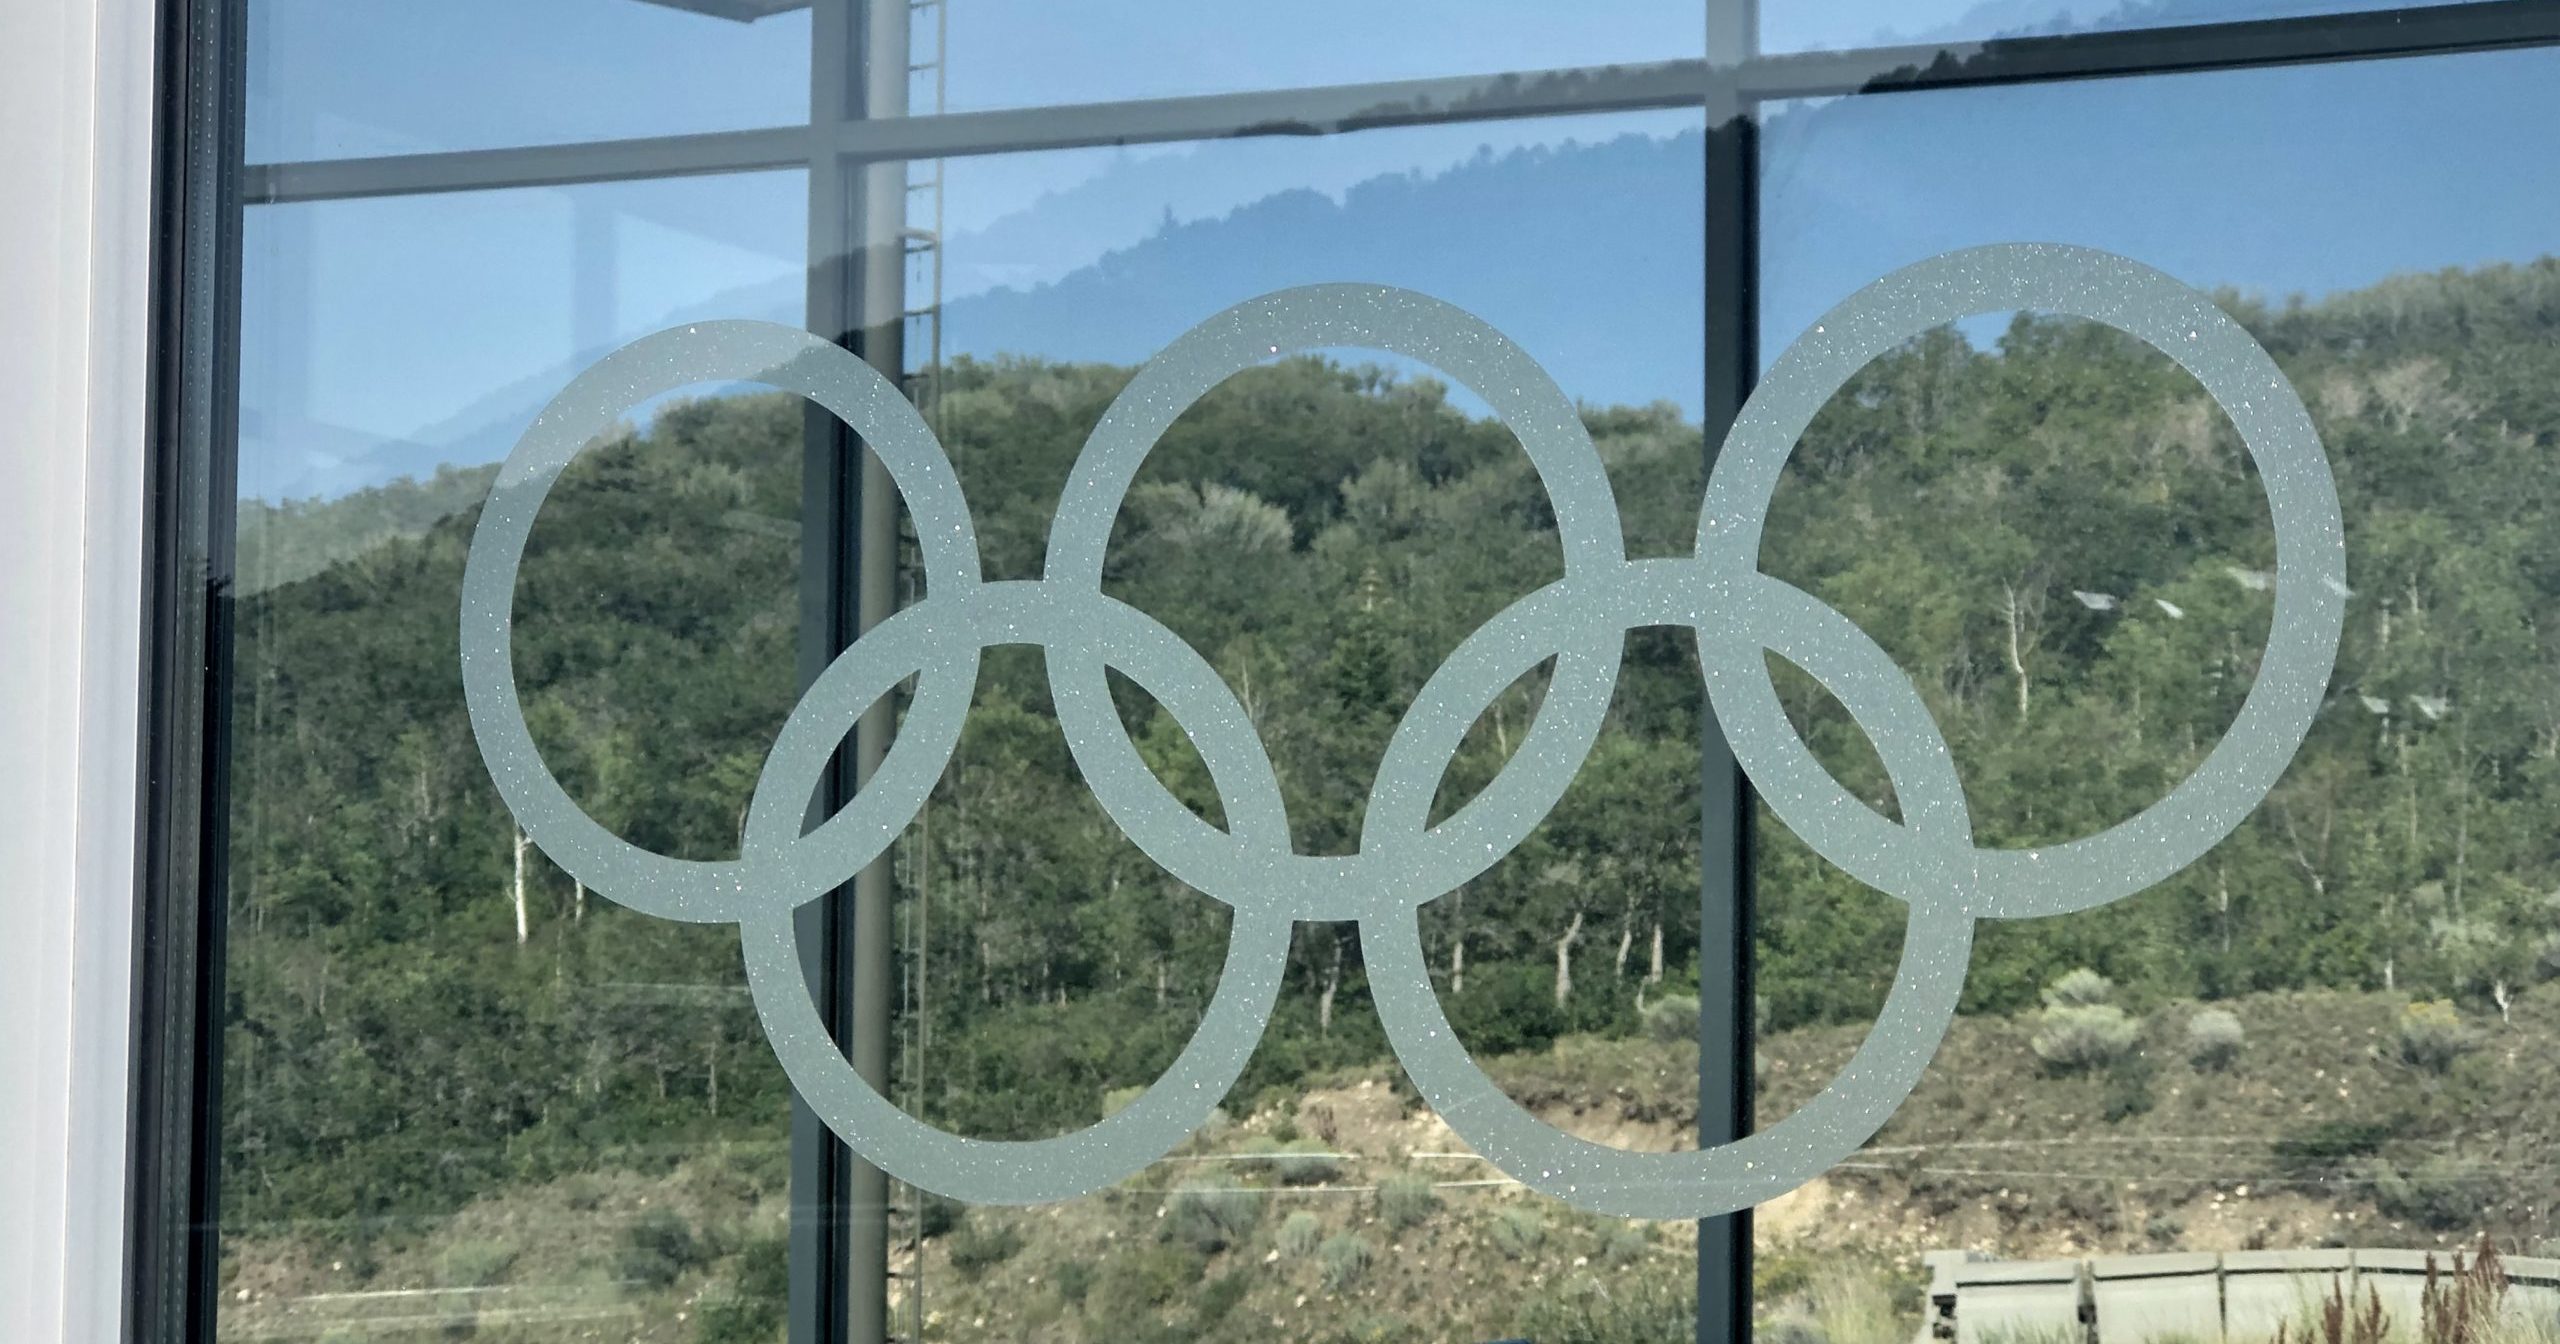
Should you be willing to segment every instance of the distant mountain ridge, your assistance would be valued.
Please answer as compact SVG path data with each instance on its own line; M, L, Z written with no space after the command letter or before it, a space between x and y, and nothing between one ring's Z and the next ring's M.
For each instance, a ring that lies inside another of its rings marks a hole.
M1989 241L2050 240L2117 250L2198 285L2242 284L2272 299L2361 288L2398 273L2522 260L2554 251L2560 180L2529 172L2506 137L2462 134L2464 127L2560 123L2560 85L2549 53L2467 57L2458 79L2435 61L2375 61L2311 68L1775 105L1762 122L1760 326L1765 357L1855 288L1928 254ZM1703 132L1690 129L1476 154L1441 170L1382 173L1334 193L1302 187L1266 193L1222 212L1147 225L1184 163L1135 159L952 243L1042 273L1081 251L1095 260L1039 283L980 290L947 302L947 352L1136 364L1224 306L1284 286L1355 279L1415 288L1473 311L1524 345L1572 396L1594 405L1672 402L1694 417L1703 387ZM607 350L597 347L519 377L437 424L366 449L265 422L258 493L271 500L325 496L501 457L555 389ZM796 321L804 297L797 282L734 289L647 320L649 329L720 317ZM1557 122L1560 136L1628 126L1614 118ZM1115 189L1146 210L1101 208ZM1198 173L1230 172L1201 146ZM1182 205L1206 210L1217 193L1203 190ZM1028 250L1045 230L1066 241Z
M1284 190L1213 219L1173 224L1052 284L987 291L948 304L945 321L953 349L982 356L1015 352L1125 364L1141 363L1181 332L1232 304L1279 288L1321 282L1370 281L1415 289L1465 308L1525 345L1571 396L1595 405L1671 402L1696 415L1703 382L1703 132L1665 137L1629 133L1599 142L1481 155L1438 174L1389 174L1358 184L1338 202L1316 190Z

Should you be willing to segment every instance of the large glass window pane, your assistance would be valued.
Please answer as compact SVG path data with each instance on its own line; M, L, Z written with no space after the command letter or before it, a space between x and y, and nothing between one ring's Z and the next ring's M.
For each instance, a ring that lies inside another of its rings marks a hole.
M804 123L809 111L811 25L807 6L748 0L448 0L434 4L341 4L323 0L264 0L249 7L249 97L245 157L252 163L446 151L746 129Z
M940 261L943 366L932 372L933 321L909 322L905 363L964 487L990 580L1038 578L1067 481L1133 371L1230 306L1297 285L1358 283L1414 290L1478 315L1520 346L1580 405L1623 510L1626 543L1648 555L1684 550L1700 483L1701 119L1661 114L1174 148L956 160L941 167L954 218ZM1278 1002L1241 1077L1205 1125L1165 1158L1098 1192L1034 1210L925 1202L900 1233L892 1317L924 1338L1553 1338L1564 1323L1604 1317L1663 1339L1694 1329L1692 1229L1597 1216L1528 1190L1478 1157L1405 1079L1373 1003L1374 956L1346 923L1304 922L1281 940ZM1252 360L1172 420L1119 504L1099 585L1203 657L1236 698L1275 769L1297 851L1342 856L1360 849L1366 793L1392 729L1408 714L1476 713L1435 817L1465 801L1518 744L1545 690L1542 666L1484 707L1434 706L1420 688L1466 634L1562 572L1557 513L1519 443L1481 396L1420 361L1352 346ZM893 1097L926 1120L980 1138L1038 1138L1105 1121L1163 1074L1249 960L1227 962L1248 921L1168 873L1126 837L1071 752L1041 654L1007 646L990 651L958 751L900 849ZM1427 980L1461 1039L1509 1094L1567 1131L1632 1148L1695 1147L1699 737L1696 663L1682 637L1652 631L1631 640L1607 728L1561 808L1500 864L1420 912ZM1190 738L1210 725L1113 679L1122 724L1180 806L1243 825L1248 798L1222 798ZM935 257L912 262L905 306L930 310Z
M774 1339L782 1316L789 1091L756 1026L731 930L651 920L596 897L528 841L493 790L465 717L456 636L464 548L500 457L571 375L622 340L708 312L793 319L801 301L805 184L788 175L259 208L249 215L245 262L226 986L221 1131L221 1339L690 1338ZM516 600L516 663L536 739L578 802L633 843L692 858L734 852L736 809L794 691L802 412L796 399L728 385L632 408L625 429L572 466L537 525Z
M2509 1258L2515 1329L2548 1329L2553 1203L2539 1101L2553 1015L2550 506L2560 269L2541 145L2479 128L2551 126L2560 60L2539 52L1873 97L1768 110L1763 204L1765 352L1829 338L1825 310L1883 272L1960 247L2024 240L2108 249L2200 289L2273 357L2316 427L2343 509L2345 634L2307 739L2270 793L2211 851L2150 889L2083 913L1981 924L1960 1013L1920 1087L1865 1152L1760 1215L1764 1324L1812 1320L1836 1338L1865 1302L1927 1308L1959 1338L2058 1337L2093 1311L2098 1339L2320 1337L2315 1303L2337 1291L2390 1317L2394 1338L2450 1328L2451 1298L2425 1303L2428 1253L2444 1273L2486 1239ZM1919 337L1871 361L1833 395L1795 450L1762 546L1762 565L1848 615L1910 676L1954 759L1977 844L2005 850L2076 839L2135 816L2200 767L2262 677L2281 587L2268 477L2244 452L2231 416L2167 355L2106 326L2047 312L1992 312ZM1759 930L1764 1124L1803 1105L1865 1033L1892 979L1906 915L1763 816ZM1779 681L1798 725L1842 784L1886 816L1905 815L1879 764L1922 744L1867 733L1791 669Z

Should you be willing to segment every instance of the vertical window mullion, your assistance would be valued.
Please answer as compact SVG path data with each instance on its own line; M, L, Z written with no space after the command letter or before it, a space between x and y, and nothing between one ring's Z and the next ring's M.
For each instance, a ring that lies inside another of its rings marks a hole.
M855 36L855 0L821 0L812 7L806 322L808 329L840 345L854 342L851 227L854 194L831 128L855 112L860 55ZM805 689L850 641L856 623L850 522L860 514L857 476L849 467L845 428L814 402L805 408L799 597L798 682ZM845 1263L853 1155L794 1091L791 1134L788 1338L791 1344L839 1344L847 1338ZM851 1015L847 979L850 925L832 894L798 908L799 945L821 1019L838 1035ZM812 823L837 808L850 793L849 761L840 752L812 804Z
M159 28L158 231L153 262L153 377L142 722L143 831L139 839L124 1337L135 1341L211 1341L216 1288L226 875L231 572L235 492L245 8L241 0L175 0L163 7Z
M1758 0L1706 0L1709 83L1704 179L1705 247L1705 368L1702 425L1707 471L1751 389L1757 372L1757 282L1758 278L1756 105L1741 89L1740 71L1758 55ZM1701 851L1699 1141L1702 1148L1733 1142L1752 1128L1754 1031L1753 924L1749 787L1701 689L1702 846ZM1697 1338L1703 1344L1746 1340L1751 1330L1752 1217L1748 1209L1699 1221Z

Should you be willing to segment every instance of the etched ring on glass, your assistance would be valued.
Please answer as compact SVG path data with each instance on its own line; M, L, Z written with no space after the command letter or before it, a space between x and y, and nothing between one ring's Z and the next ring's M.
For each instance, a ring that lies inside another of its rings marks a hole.
M2081 247L2016 243L1949 253L1896 271L1848 298L1780 356L1738 417L1709 478L1691 557L1628 561L1606 472L1573 404L1523 349L1477 318L1436 299L1379 285L1318 285L1240 303L1184 334L1137 374L1096 425L1064 490L1042 579L985 582L960 485L939 445L893 386L850 354L796 330L756 323L703 323L635 341L573 380L508 458L474 535L464 580L463 669L472 722L493 778L525 831L562 867L607 897L654 915L740 923L751 989L769 1038L802 1097L858 1154L902 1180L981 1203L1032 1203L1089 1194L1144 1168L1192 1133L1234 1084L1271 1017L1294 920L1355 920L1388 1041L1420 1092L1476 1151L1521 1182L1594 1212L1687 1219L1735 1210L1797 1187L1858 1149L1907 1097L1954 1017L1976 920L2086 910L2147 887L2194 861L2263 799L2306 736L2335 661L2347 589L2335 487L2307 412L2264 348L2201 294L2138 262ZM2194 773L2137 816L2086 838L2030 850L1980 848L1945 740L1906 675L1846 616L1757 568L1761 527L1785 460L1814 414L1859 367L1913 335L1973 313L2019 308L2064 312L2109 324L2165 351L2232 417L2265 485L2277 543L2276 603L2265 659L2234 723ZM1779 818L1828 861L1910 906L1902 960L1879 1021L1837 1078L1790 1117L1735 1142L1686 1153L1636 1153L1582 1140L1538 1120L1501 1093L1455 1039L1423 963L1417 909L1498 863L1554 808L1600 734L1628 630L1682 624L1696 631L1706 691L1744 771ZM544 766L523 718L510 659L512 589L535 514L560 471L628 404L691 382L752 380L803 393L846 421L886 462L922 538L927 597L855 640L794 705L760 774L736 861L679 861L628 845L585 816ZM1243 708L1204 657L1155 619L1100 592L1104 550L1121 500L1150 449L1185 408L1237 371L1288 352L1346 346L1382 349L1437 368L1478 393L1521 441L1551 498L1565 577L1518 599L1463 640L1400 719L1380 760L1353 855L1296 854L1274 765ZM819 1018L799 962L792 910L853 877L915 819L955 748L985 647L1040 647L1070 752L1105 812L1155 864L1233 909L1227 965L1192 1040L1136 1101L1084 1130L1036 1141L953 1136L901 1111L855 1073ZM1889 774L1904 820L1881 817L1824 771L1781 711L1765 662L1771 652L1811 674L1865 731ZM1517 676L1552 657L1556 671L1524 740L1484 789L1435 827L1428 808L1469 726ZM1111 668L1145 689L1193 741L1221 800L1224 830L1183 808L1142 760L1109 700ZM846 807L804 834L803 817L828 759L862 712L912 675L920 689L880 767Z

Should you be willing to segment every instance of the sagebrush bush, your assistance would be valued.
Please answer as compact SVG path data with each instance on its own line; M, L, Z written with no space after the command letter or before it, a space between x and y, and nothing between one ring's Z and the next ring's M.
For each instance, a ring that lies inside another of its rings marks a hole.
M1756 1324L1753 1334L1754 1344L1832 1344L1830 1337L1819 1322L1799 1310L1782 1314L1771 1320Z
M1289 1214L1281 1223L1276 1235L1277 1246L1283 1255L1293 1259L1303 1259L1314 1254L1324 1236L1321 1219L1312 1212L1301 1210Z
M1267 1134L1254 1134L1245 1138L1234 1147L1235 1159L1231 1165L1236 1172L1248 1174L1268 1174L1275 1169L1278 1156L1284 1149L1283 1140Z
M661 1207L648 1210L626 1228L616 1260L618 1277L656 1288L665 1288L704 1258L703 1249L689 1222L673 1210Z
M949 1256L952 1267L966 1280L974 1281L988 1270L1008 1260L1022 1248L1024 1240L1019 1230L1009 1221L989 1226L982 1219L963 1223L949 1238Z
M1532 1301L1522 1311L1516 1328L1522 1336L1542 1344L1657 1344L1661 1341L1686 1341L1699 1337L1695 1287L1668 1276L1632 1276L1603 1283L1584 1276Z
M2452 1153L2441 1153L2425 1158L2405 1169L2390 1161L2378 1158L2370 1165L2370 1179L2375 1207L2389 1217L2408 1220L2434 1230L2466 1229L2478 1222L2484 1207L2495 1199L2497 1178L2483 1170L2476 1162Z
M1642 1226L1627 1222L1617 1222L1608 1226L1603 1232L1600 1258L1603 1263L1615 1267L1630 1265L1643 1258L1650 1248L1651 1240Z
M2440 1073L2449 1068L2456 1058L2474 1046L2473 1039L2450 1000L2412 1002L2404 1007L2399 1020L2400 1051L2403 1059L2412 1065Z
M927 1194L922 1197L917 1210L920 1234L926 1238L940 1237L954 1230L965 1217L966 1205L944 1196Z
M1286 1143L1273 1158L1273 1166L1283 1185L1306 1186L1330 1184L1340 1180L1343 1174L1340 1157L1318 1139L1303 1138Z
M1058 1264L1051 1273L1051 1283L1061 1298L1070 1304L1081 1306L1091 1290L1097 1276L1092 1263L1081 1259L1070 1259Z
M1425 1222L1440 1204L1430 1179L1419 1174L1401 1173L1384 1179L1378 1190L1379 1216L1391 1230L1401 1231Z
M2084 967L2070 971L2053 982L2042 991L2043 1002L2047 1008L2082 1008L2112 1003L2115 991L2114 983L2094 970Z
M2051 1067L2061 1070L2085 1070L2109 1064L2129 1053L2140 1037L2139 1023L2121 1009L2109 1004L2064 1005L2051 1006L2041 1015L2041 1024L2030 1043L2035 1054Z
M784 1302L742 1294L730 1287L706 1293L695 1302L695 1344L768 1344L782 1333L784 1322Z
M1694 1042L1700 1032L1701 999L1693 995L1668 995L1645 1005L1641 1021L1645 1034L1654 1041L1665 1043Z
M1370 1242L1357 1233L1343 1232L1326 1239L1318 1248L1318 1257L1321 1280L1327 1291L1338 1293L1348 1290L1364 1276L1374 1261L1375 1251Z
M2218 1070L2227 1067L2237 1059L2245 1042L2245 1031L2238 1017L2227 1009L2210 1008L2197 1011L2188 1020L2186 1030L2187 1047L2190 1060L2197 1068Z
M1500 1210L1487 1233L1495 1247L1509 1258L1516 1260L1525 1259L1538 1250L1543 1241L1545 1226L1544 1216L1535 1208L1514 1205Z
M496 1241L474 1239L454 1242L436 1256L437 1277L442 1286L458 1288L480 1287L500 1284L519 1255L515 1248Z
M1251 1269L1240 1267L1205 1282L1188 1300L1191 1318L1189 1324L1190 1338L1209 1339L1232 1338L1231 1332L1216 1328L1248 1295L1252 1286Z
M1120 1326L1140 1321L1150 1313L1200 1289L1207 1263L1198 1253L1172 1244L1116 1249L1105 1261L1090 1290L1088 1315Z
M1225 1185L1212 1177L1187 1180L1170 1198L1165 1224L1167 1234L1208 1255L1245 1243L1260 1218L1264 1196L1258 1191Z

